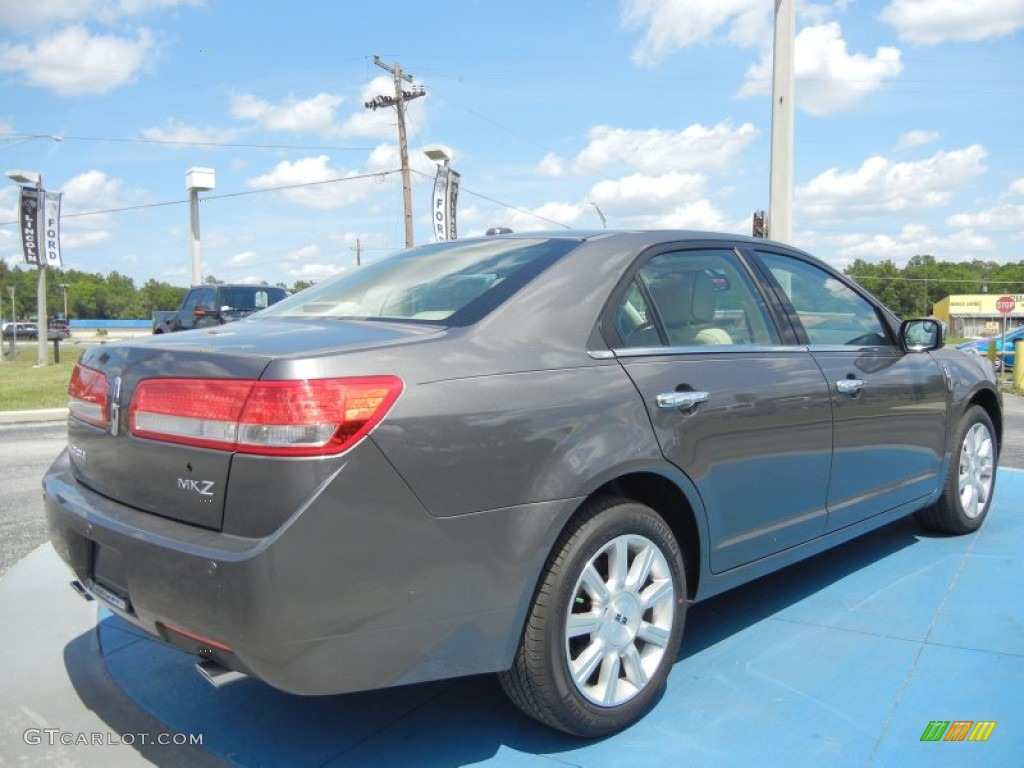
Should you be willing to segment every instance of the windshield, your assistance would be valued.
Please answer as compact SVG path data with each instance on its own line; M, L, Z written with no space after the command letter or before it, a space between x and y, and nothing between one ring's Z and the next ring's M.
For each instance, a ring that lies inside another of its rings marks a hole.
M515 238L447 242L401 251L372 264L354 269L302 291L260 313L261 318L288 317L417 321L454 325L474 322L537 274L581 242L573 239Z

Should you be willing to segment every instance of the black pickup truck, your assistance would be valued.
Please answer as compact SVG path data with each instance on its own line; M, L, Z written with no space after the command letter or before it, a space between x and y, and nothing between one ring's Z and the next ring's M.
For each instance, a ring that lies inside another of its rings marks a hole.
M159 334L225 324L242 318L274 304L289 295L288 291L279 287L248 284L197 285L189 291L178 310L173 312L153 312L153 334Z

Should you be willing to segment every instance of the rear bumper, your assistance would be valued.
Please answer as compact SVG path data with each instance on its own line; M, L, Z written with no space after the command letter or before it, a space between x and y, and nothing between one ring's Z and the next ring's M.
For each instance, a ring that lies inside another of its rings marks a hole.
M57 459L42 481L52 545L82 583L112 579L130 604L114 611L154 635L168 639L167 625L206 638L231 650L221 659L283 690L303 694L341 693L502 670L511 662L538 575L558 530L577 502L570 500L539 503L450 518L429 515L370 439L353 449L339 472L267 537L250 538L202 529L127 507L89 490L73 478L66 453Z

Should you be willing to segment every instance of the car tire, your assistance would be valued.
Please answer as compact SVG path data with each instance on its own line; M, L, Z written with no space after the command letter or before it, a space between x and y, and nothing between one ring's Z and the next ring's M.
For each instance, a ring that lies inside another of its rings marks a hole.
M917 521L931 530L953 534L962 534L976 531L983 523L988 513L994 489L998 449L992 422L986 411L979 406L971 405L960 420L953 445L957 453L951 457L942 493L935 504L916 513Z
M523 712L550 726L576 736L594 738L618 731L639 719L656 702L677 655L683 631L687 595L683 557L670 527L655 511L645 505L618 498L598 498L588 503L560 536L553 549L536 592L512 668L498 676L507 695Z

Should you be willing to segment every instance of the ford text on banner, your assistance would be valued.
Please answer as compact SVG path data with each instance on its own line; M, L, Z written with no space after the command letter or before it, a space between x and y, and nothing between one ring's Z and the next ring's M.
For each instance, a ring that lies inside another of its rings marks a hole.
M22 186L19 210L19 221L21 232L23 254L25 263L36 264L42 263L40 255L40 236L41 190L34 187Z
M445 165L440 165L436 175L432 198L432 218L434 241L439 243L448 241L448 194L449 168Z
M48 192L44 190L44 211L42 233L42 251L45 257L46 266L59 268L63 266L60 247L60 213L62 193Z

